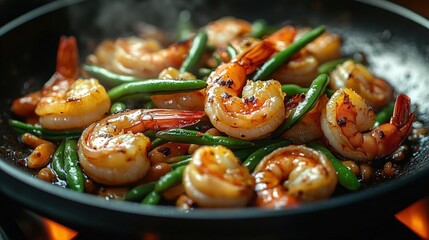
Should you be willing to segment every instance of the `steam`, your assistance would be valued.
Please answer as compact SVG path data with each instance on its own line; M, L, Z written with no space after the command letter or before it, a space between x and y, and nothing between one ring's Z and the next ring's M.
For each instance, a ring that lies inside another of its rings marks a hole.
M100 36L108 37L127 34L131 35L135 32L137 24L142 22L154 25L168 31L173 31L176 27L178 17L181 11L186 10L193 12L198 12L207 7L206 1L202 0L179 1L173 0L150 0L144 1L128 0L116 1L92 1L89 3L81 4L81 7L71 9L70 14L72 19L82 19L82 14L86 15L87 24L92 24L91 28L99 32ZM203 16L192 16L192 21L201 22L209 19L202 19ZM86 25L79 22L74 22L76 28Z

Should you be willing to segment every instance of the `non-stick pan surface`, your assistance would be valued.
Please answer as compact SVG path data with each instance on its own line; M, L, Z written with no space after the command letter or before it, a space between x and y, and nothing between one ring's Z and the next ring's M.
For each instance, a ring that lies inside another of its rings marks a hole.
M303 236L314 235L323 236L323 232L315 233L312 228L329 230L333 225L351 230L364 229L366 225L376 224L380 215L392 214L428 193L429 165L429 142L423 139L419 150L411 157L398 178L362 191L337 196L329 200L288 210L270 211L257 209L209 210L198 209L187 213L172 207L147 207L126 202L107 201L95 196L78 193L40 181L19 166L16 162L28 154L28 150L18 143L16 135L8 125L8 119L13 118L9 110L12 99L41 87L54 71L58 39L62 35L73 35L77 37L82 60L102 39L132 34L138 21L145 21L169 29L174 29L178 13L184 9L191 10L194 23L202 25L211 20L227 15L253 20L263 18L272 23L290 21L295 24L313 26L326 25L330 31L341 34L344 39L344 54L361 51L367 56L370 65L376 74L389 80L397 91L408 94L416 105L419 116L428 128L429 92L427 88L429 84L429 21L391 3L382 1L356 1L246 1L188 1L150 0L143 1L55 1L14 21L0 29L0 88L1 96L0 181L0 193L37 212L71 226L137 235L145 232L180 233L184 236L214 233L228 235L244 235L257 236L264 235Z

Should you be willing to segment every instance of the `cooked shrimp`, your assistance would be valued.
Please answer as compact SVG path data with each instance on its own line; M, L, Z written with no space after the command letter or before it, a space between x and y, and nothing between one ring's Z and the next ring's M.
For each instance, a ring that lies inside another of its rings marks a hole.
M20 116L27 117L34 115L36 107L42 97L62 89L67 89L75 81L79 74L79 59L76 39L73 37L62 37L61 36L57 53L56 70L52 77L45 83L41 91L38 91L30 93L13 101L11 111Z
M210 119L211 123L219 130L231 136L243 139L256 139L265 137L275 130L283 121L285 117L284 104L283 100L284 94L281 89L280 83L274 80L264 81L246 81L247 75L253 72L259 65L267 60L274 51L272 44L266 41L262 41L253 47L242 53L229 63L222 64L209 76L208 80L207 95L205 103L205 111Z
M295 37L296 33L296 29L291 26L285 26L272 34L266 37L264 40L270 42L275 50L280 51L282 50L291 43L292 43ZM261 39L245 37L238 38L232 39L229 43L235 50L239 54L251 48L255 45L262 41ZM222 46L217 48L216 52L223 62L228 62L231 60L225 46Z
M120 185L135 182L144 176L147 172L150 166L150 162L147 156L147 151L150 146L150 140L142 132L149 129L158 130L162 130L175 127L182 127L194 124L201 120L204 116L204 112L196 112L175 110L155 109L149 110L139 109L135 109L112 115L92 124L83 131L78 143L78 151L80 163L85 173L97 182L109 185Z
M405 95L399 95L396 101L393 116L390 123L383 124L371 130L374 123L375 114L365 102L363 98L351 89L343 88L336 91L334 95L331 97L322 113L321 124L325 136L331 146L340 154L351 159L363 161L370 161L374 159L385 157L397 149L402 142L408 135L412 127L412 123L415 118L415 114L410 114L410 99Z
M256 202L257 206L265 208L282 208L295 206L301 202L306 203L325 199L331 196L337 184L337 179L335 170L330 162L324 154L304 146L291 145L276 150L263 158L256 168L253 174L256 182L255 189L257 194L257 198Z
M393 100L393 90L391 86L384 80L376 77L371 73L370 73L366 67L361 64L353 62L352 60L348 60L342 64L337 67L330 75L331 79L330 83L330 87L335 90L345 87L353 89L355 91L366 100L367 104L371 106L376 108L380 108L384 106L388 103Z
M282 135L282 138L286 138L292 140L296 144L302 144L308 142L312 140L318 139L324 136L321 128L320 119L322 111L326 104L328 100L327 96L323 94L319 99L316 106L310 111L296 124ZM293 100L293 105L290 110L286 115L289 115L291 111L295 108L298 103L305 99L301 97L300 101L294 101ZM286 103L287 107L290 104ZM299 99L299 96L295 97ZM288 109L288 107L285 108Z
M323 63L340 57L341 40L339 36L328 32L323 34L311 42L294 57L285 64L280 67L277 71L273 73L273 78L281 82L281 83L296 84L305 87L309 86L318 73L317 70L318 66ZM297 35L294 40L299 39L300 35L306 32L308 29L299 29ZM290 44L285 44L284 47L286 47Z
M240 162L229 149L222 146L203 146L193 154L191 163L184 169L183 183L186 193L198 206L205 207L244 207L252 197L254 185L254 180L246 167L242 166Z
M35 112L39 117L39 122L41 126L47 129L52 129L59 130L63 129L84 128L90 124L104 117L108 113L110 106L110 99L104 87L95 79L79 79L72 84L69 88L54 91L43 97L37 105Z
M114 41L110 40L107 40L101 43L97 48L94 54L88 57L88 62L91 64L99 65L117 73L122 74L135 76L143 78L150 78L157 77L162 70L168 67L180 67L188 52L192 40L182 42L173 44L166 48L162 48L161 44L155 40L151 39L143 39L135 37L131 37L127 38L120 38Z
M325 32L320 36L313 41L308 44L303 50L309 53L309 54L314 56L318 61L321 64L331 60L337 59L341 57L341 49L342 41L340 36L336 34L329 32Z
M317 75L317 70L319 63L317 59L312 55L298 55L291 59L286 63L279 67L279 69L275 71L272 75L273 78L278 80L283 84L295 84L304 87L308 87Z
M208 35L208 46L222 47L226 46L232 40L246 35L251 32L252 27L250 23L244 20L231 17L224 17L209 23L208 25L204 27L205 30Z
M198 111L203 111L204 109L205 90L203 89L201 90L192 92L180 93L165 95L155 95L151 97L154 104L157 108L178 109ZM191 80L196 78L193 74L186 72L182 73L175 68L170 67L160 72L159 78L164 79L171 79L181 81Z

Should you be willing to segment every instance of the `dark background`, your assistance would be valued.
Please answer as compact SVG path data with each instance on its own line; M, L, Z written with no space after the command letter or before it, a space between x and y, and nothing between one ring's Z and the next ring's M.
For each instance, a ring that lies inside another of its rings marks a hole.
M0 27L12 19L27 12L32 9L49 2L51 2L54 0L0 0ZM393 0L391 1L404 6L415 12L416 12L424 16L429 18L429 0Z
M0 0L0 27L17 17L37 7L42 5L54 1L52 0ZM370 239L416 239L420 239L419 237L409 230L401 223L393 219L391 222L385 222L382 227L381 225L379 230L367 235L368 236L372 235ZM393 0L391 1L404 6L415 12L416 12L425 17L429 18L429 0ZM391 231L386 231L386 224L391 229ZM91 234L87 234L87 237L92 235ZM308 227L311 229L311 226Z

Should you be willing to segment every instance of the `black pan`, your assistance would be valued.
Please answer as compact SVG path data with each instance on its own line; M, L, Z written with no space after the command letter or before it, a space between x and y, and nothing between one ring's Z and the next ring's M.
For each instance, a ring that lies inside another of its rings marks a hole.
M365 229L365 226L378 224L379 217L393 214L428 193L429 167L429 141L423 139L419 149L408 161L399 177L390 181L362 191L341 195L325 201L288 210L268 211L253 208L233 210L208 210L200 209L186 213L171 207L146 207L126 202L107 201L91 195L78 193L37 180L17 164L29 151L17 141L16 135L8 125L8 121L12 116L9 110L12 99L41 87L54 71L57 45L60 35L73 35L77 37L82 59L104 38L132 34L136 22L144 20L167 29L173 29L180 10L187 9L191 11L194 23L202 25L221 16L230 15L251 20L263 18L274 24L290 19L294 24L314 26L324 24L332 31L344 36L344 54L359 51L365 52L373 72L387 79L398 91L408 94L416 105L419 116L428 128L429 93L426 89L429 83L429 21L394 4L383 1L273 1L268 3L241 1L190 1L182 2L165 0L133 1L55 1L0 28L1 102L0 175L0 192L26 207L69 226L107 231L115 233L139 235L146 232L157 232L165 234L180 233L184 236L214 233L226 235L242 235L259 236L263 235L306 236L317 234L311 229L323 229L327 231L334 226L352 231ZM320 237L326 232L316 232Z

